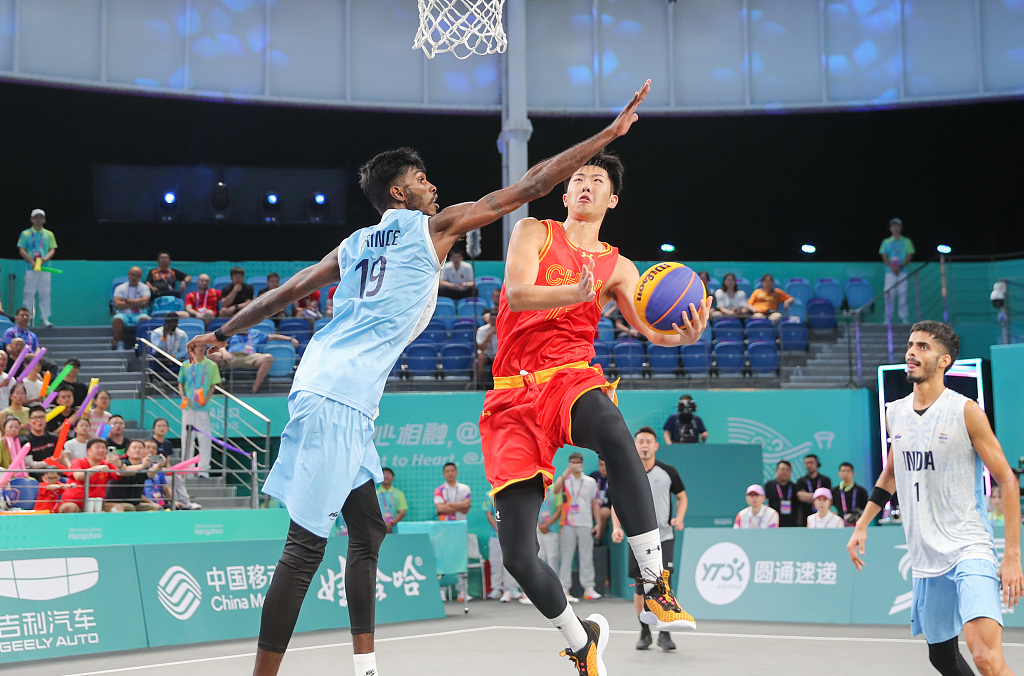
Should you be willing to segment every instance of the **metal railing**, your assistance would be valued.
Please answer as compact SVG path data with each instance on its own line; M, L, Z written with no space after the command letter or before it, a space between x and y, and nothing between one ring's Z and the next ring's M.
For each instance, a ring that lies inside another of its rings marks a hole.
M71 481L62 485L66 488L79 484L73 477L73 473L83 473L83 498L82 511L89 511L90 500L99 500L102 504L104 497L90 498L90 477L99 472L113 472L121 475L145 473L152 471L151 469L134 470L111 470L104 464L100 470L94 467L87 469L73 469L48 465L44 467L0 468L0 476L13 473L12 481L19 474L25 474L37 483L35 490L37 491L45 485L36 478L50 472L56 472L67 475ZM37 498L32 499L33 506L26 507L19 504L29 499L20 497L23 485L8 482L0 491L0 510L9 510L17 504L17 509L25 511L33 509ZM170 486L171 492L168 509L176 509L175 498L179 474L194 473L191 469L175 470L161 467L158 471L171 476Z
M259 488L269 469L271 434L271 420L251 406L219 386L215 386L214 393L223 396L223 431L220 439L209 434L211 442L223 450L223 461L214 467L215 458L211 459L211 476L219 473L233 477L250 490L250 507L259 508ZM177 372L183 363L143 337L136 340L144 349L146 364L145 376L142 386L142 424L144 424L148 406L156 417L162 417L175 422L182 431L182 454L193 447L193 435L202 431L193 429L191 425L183 425L178 389Z

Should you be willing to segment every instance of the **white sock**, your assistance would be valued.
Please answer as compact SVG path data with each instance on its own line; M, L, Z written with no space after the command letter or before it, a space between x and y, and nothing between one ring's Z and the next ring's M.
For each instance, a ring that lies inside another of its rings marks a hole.
M586 645L588 638L586 630L579 619L575 614L568 602L564 611L557 617L548 619L551 623L562 635L566 640L571 651L576 652L580 650Z
M660 534L658 528L645 533L627 537L627 541L638 564L642 576L647 577L649 569L656 576L660 576L663 569ZM646 583L642 592L647 593L654 586Z
M354 654L353 658L356 676L378 676L378 673L375 660L375 653L371 652L366 654Z

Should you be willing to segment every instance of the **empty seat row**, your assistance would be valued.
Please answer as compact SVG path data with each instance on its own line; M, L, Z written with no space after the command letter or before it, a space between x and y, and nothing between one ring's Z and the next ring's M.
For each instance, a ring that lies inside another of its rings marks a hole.
M724 374L749 372L758 375L773 375L778 372L779 352L775 342L755 342L745 347L742 342L723 342L711 348L705 343L697 343L679 348L654 345L647 345L645 351L643 343L633 340L621 340L611 344L595 342L595 356L592 363L601 365L606 372L626 377L646 375L678 377L682 375Z
M439 346L433 344L412 342L405 350L392 369L390 376L443 378L447 377L468 378L472 376L473 364L476 352L475 346L464 343L450 343Z

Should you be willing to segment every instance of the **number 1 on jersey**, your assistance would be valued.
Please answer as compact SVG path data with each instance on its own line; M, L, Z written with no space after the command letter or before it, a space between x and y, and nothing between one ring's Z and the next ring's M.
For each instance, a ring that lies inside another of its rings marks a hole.
M369 259L360 260L356 267L360 269L361 275L360 291L359 298L374 296L379 292L382 286L386 268L387 261L386 257L382 256L379 259L373 262L372 267ZM375 284L371 290L367 291L367 287L368 283Z
M920 499L919 482L915 482L914 485L915 492L916 496L916 501L920 502Z

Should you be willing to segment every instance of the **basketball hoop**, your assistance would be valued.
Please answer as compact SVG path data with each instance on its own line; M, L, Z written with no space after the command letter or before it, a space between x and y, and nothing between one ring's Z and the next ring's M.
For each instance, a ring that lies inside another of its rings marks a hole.
M428 59L437 54L451 51L458 59L465 59L473 55L481 55L504 52L507 44L506 37L502 27L502 10L505 0L418 0L420 23L412 49L423 49Z

